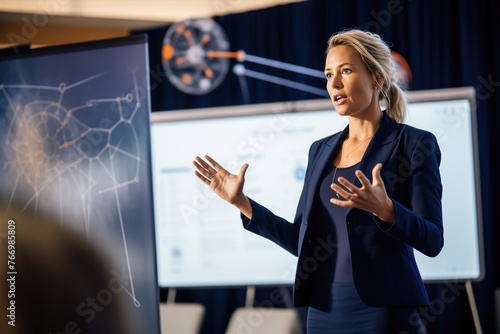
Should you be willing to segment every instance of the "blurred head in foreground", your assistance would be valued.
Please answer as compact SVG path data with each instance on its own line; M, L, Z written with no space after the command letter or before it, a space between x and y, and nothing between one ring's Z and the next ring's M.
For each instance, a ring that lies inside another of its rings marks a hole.
M1 312L0 333L40 333L47 334L72 333L129 333L128 318L124 310L122 301L124 292L119 277L113 276L107 263L98 251L80 234L70 229L61 227L50 215L11 205L8 207L0 201L0 290L2 294L0 301Z

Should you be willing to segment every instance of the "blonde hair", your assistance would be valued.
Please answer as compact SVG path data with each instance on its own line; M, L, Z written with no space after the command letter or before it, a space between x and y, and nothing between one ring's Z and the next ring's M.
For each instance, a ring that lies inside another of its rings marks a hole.
M404 93L397 83L397 78L395 69L392 60L389 46L376 34L356 29L340 31L331 36L328 41L327 53L334 47L340 45L350 46L357 51L366 67L377 83L380 90L379 101L385 100L387 107L387 115L399 122L404 122L406 114L406 97Z

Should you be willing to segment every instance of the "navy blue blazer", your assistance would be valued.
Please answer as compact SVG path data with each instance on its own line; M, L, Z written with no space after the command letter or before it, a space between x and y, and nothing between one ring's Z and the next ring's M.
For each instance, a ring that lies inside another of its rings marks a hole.
M435 136L429 132L396 122L385 113L358 167L371 181L373 168L378 163L382 163L381 175L388 195L394 202L396 223L392 226L383 222L371 213L355 208L349 210L346 221L351 252L353 281L361 299L369 306L408 306L429 305L429 300L414 257L413 248L430 257L438 255L444 244L441 206L442 188L439 170L441 155ZM318 189L323 171L332 161L348 134L348 126L343 131L317 141L311 145L304 184L293 223L275 215L270 211L250 198L253 210L251 221L242 215L243 227L271 240L298 257L294 289L294 306L310 306L315 269L326 253L334 251L335 243L327 238L312 240L311 225L322 223L315 220L313 207L318 195ZM355 178L351 182L361 187L360 181Z

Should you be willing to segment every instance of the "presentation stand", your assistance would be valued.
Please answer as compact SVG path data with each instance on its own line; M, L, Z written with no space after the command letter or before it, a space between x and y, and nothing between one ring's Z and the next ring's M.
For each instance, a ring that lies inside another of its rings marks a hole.
M245 307L249 308L253 307L255 299L255 286L247 286L246 292Z
M175 303L176 294L177 290L176 288L170 288L168 289L167 302L168 304L172 304Z
M476 331L477 334L482 334L481 323L480 324L479 314L477 310L477 306L475 300L471 282L471 280L466 280L465 282L465 286L471 310Z

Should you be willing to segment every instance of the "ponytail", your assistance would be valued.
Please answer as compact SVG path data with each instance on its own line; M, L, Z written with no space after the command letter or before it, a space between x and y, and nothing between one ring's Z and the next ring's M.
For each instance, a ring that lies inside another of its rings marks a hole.
M388 116L400 123L404 123L406 116L406 95L403 91L397 84L398 83L393 82L391 86L386 90L381 92L382 97L386 100L387 106L387 112Z

